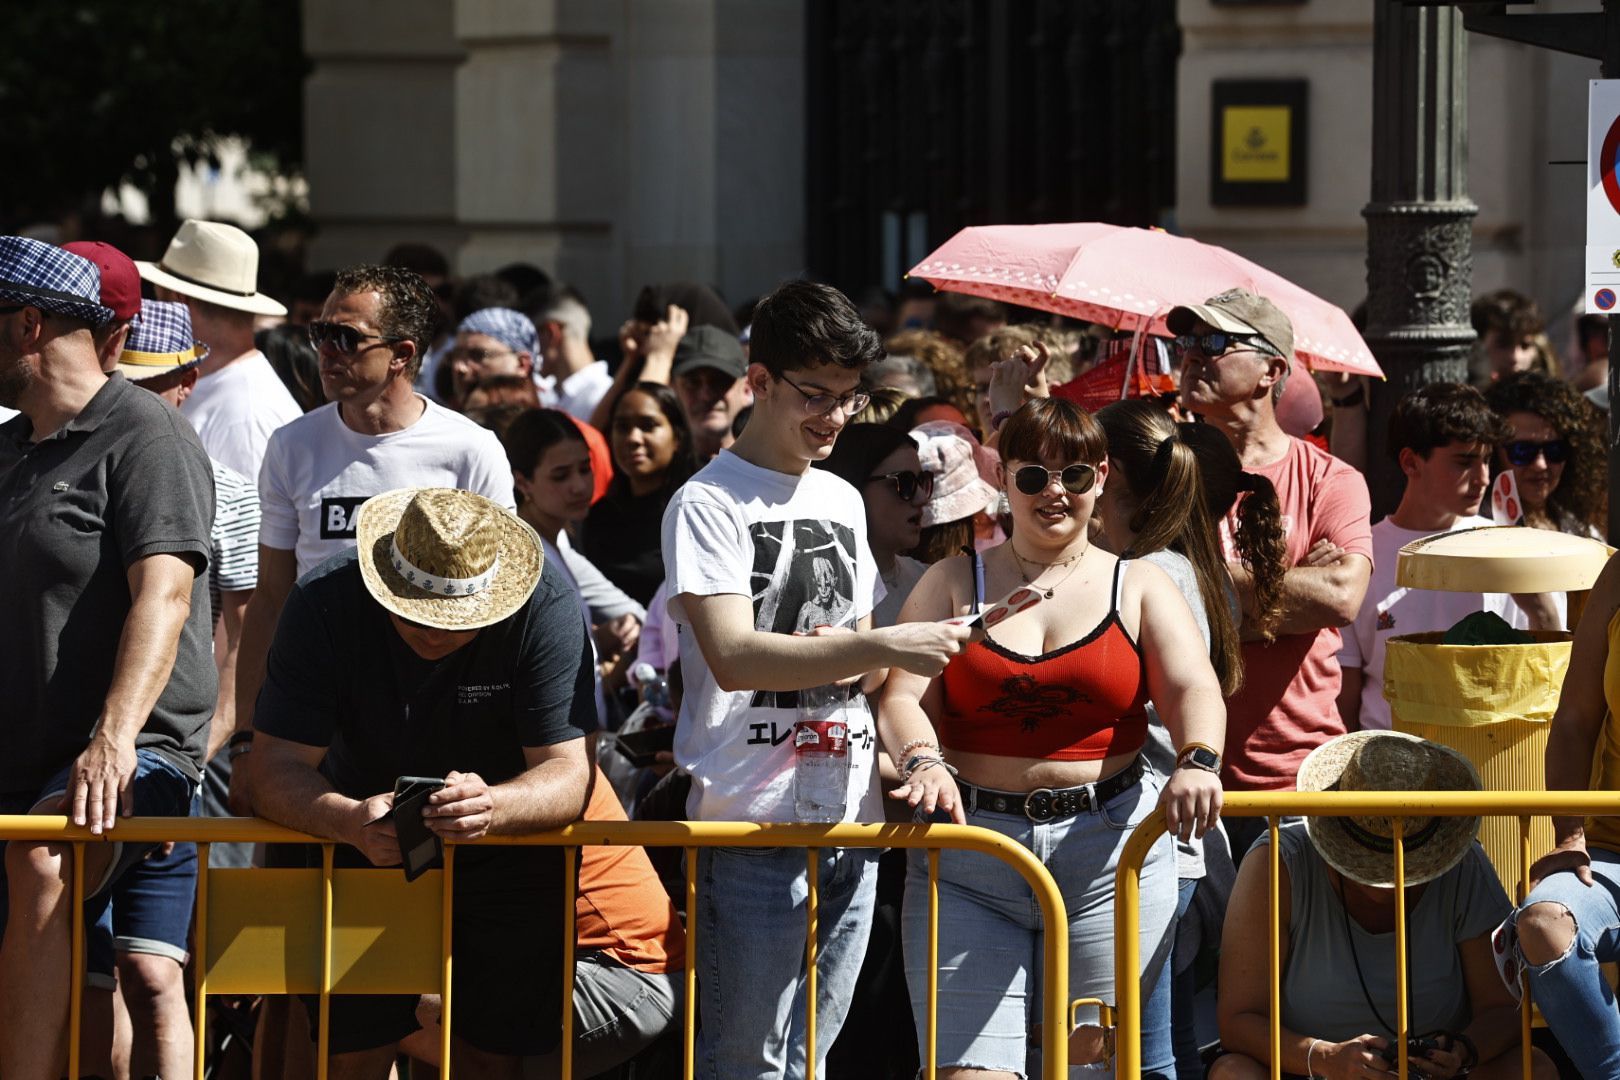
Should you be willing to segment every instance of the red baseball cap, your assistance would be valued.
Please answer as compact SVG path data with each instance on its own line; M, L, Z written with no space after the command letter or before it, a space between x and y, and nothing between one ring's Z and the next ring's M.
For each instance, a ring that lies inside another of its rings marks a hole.
M62 245L62 249L84 258L98 267L100 274L100 298L102 305L113 310L115 320L128 321L139 315L141 308L140 277L133 261L124 253L112 245L98 241L76 241Z

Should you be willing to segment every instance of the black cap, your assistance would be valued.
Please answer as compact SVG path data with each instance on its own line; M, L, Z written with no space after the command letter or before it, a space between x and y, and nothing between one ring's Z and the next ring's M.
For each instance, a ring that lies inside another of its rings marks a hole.
M713 368L736 379L745 376L747 364L740 341L735 335L712 325L700 325L692 328L683 336L675 351L672 374L676 376L701 368Z

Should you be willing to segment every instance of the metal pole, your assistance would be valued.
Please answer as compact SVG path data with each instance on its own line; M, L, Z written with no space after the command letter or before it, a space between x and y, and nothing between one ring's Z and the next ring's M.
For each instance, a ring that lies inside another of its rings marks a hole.
M1387 382L1372 384L1368 422L1368 476L1375 519L1390 512L1398 502L1405 484L1396 464L1383 452L1388 423L1396 402L1408 392L1434 381L1466 381L1473 334L1469 314L1472 264L1471 229L1477 207L1467 196L1467 53L1462 14L1450 8L1409 8L1399 0L1376 0L1374 57L1372 197L1363 212L1368 228L1366 340L1387 375Z

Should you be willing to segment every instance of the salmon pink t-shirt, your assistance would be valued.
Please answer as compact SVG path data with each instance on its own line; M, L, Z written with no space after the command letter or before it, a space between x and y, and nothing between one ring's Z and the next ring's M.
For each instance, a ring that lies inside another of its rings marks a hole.
M1228 790L1292 790L1301 761L1314 747L1346 731L1336 709L1342 674L1337 657L1342 636L1336 627L1310 633L1278 636L1274 643L1247 642L1242 645L1246 671L1243 687L1228 701L1223 777ZM1369 488L1359 471L1306 441L1290 437L1288 453L1272 464L1248 470L1269 479L1277 491L1286 536L1288 565L1297 566L1316 542L1325 538L1348 553L1372 559ZM1221 524L1227 559L1236 561L1233 537L1235 510Z

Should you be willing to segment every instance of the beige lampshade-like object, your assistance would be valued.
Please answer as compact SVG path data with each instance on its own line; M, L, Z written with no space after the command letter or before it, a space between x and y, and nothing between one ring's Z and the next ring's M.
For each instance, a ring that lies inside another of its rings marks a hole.
M1400 548L1395 584L1403 587L1458 592L1525 593L1590 590L1614 549L1599 541L1558 532L1519 526L1493 526L1452 531L1414 541Z

